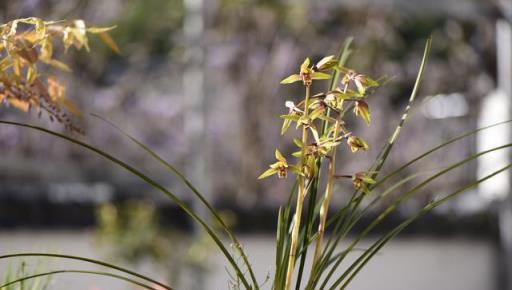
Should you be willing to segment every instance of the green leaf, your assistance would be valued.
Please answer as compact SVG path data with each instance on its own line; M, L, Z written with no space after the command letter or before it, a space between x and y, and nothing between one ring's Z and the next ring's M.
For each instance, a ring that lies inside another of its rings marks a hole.
M310 64L310 59L308 58L306 58L303 63L302 62L300 69L301 67L301 72L302 72L307 70Z
M309 118L312 120L314 120L318 118L324 114L325 110L325 108L320 107L318 108L317 108L313 111L310 113Z
M362 179L365 183L370 184L375 184L376 182L375 180L370 177L366 175L362 176Z
M299 166L295 165L291 165L293 166L290 166L290 170L294 173L298 175L303 175L303 174Z
M365 76L365 85L368 87L376 87L380 85L376 80L374 80L371 78L367 76Z
M332 68L338 64L338 60L336 59L334 55L330 55L323 58L318 62L317 62L316 66L317 70L321 71L326 70Z
M374 163L370 171L380 171L400 134L402 128L405 124L408 118L410 109L414 103L420 87L429 57L432 40L430 37L426 42L422 60L420 66L414 86L412 91L407 105L404 110L401 118L398 125L385 146L380 153L377 159ZM376 177L377 174L375 174L371 177Z
M240 245L240 243L232 231L219 214L208 201L202 193L178 170L168 162L165 160L150 148L111 122L95 114L90 114L93 116L105 122L128 138L161 164L180 179L192 192L209 211L216 220L221 226L230 239L233 245ZM245 265L248 270L254 285L258 285L253 270L243 249L241 246L237 246L241 254L242 259Z
M277 169L271 168L269 169L268 169L259 176L258 179L263 179L268 177L277 173Z
M511 123L512 119L507 121L499 122L464 133L441 144L423 153L409 161L381 179L374 184L371 189L373 190L382 185L385 181L401 172L404 169L420 160L441 149L460 140L462 140L470 136L480 132L497 126ZM382 193L380 194L366 206L350 224L354 224L370 210L378 201L394 191L399 186L418 176L425 174L426 172L422 172L402 179L388 188ZM339 235L335 242L331 238L337 234L332 234L330 238L329 238L327 254L324 255L329 257L341 239ZM328 221L328 226L332 224L336 221L336 215ZM332 232L338 233L338 227L342 219L338 219L338 223ZM329 278L332 274L330 272L328 276ZM374 175L374 173L369 172L369 174ZM346 229L350 231L350 226ZM342 213L347 212L345 211L339 211ZM341 214L337 216L341 216Z
M331 79L332 76L330 74L319 72L314 72L312 75L312 79L315 80L327 80Z
M331 122L333 123L337 121L335 119L328 116L324 114L322 114L318 116L318 120L319 119L325 122Z
M296 122L299 121L300 117L299 115L295 114L289 114L285 115L281 115L280 118L287 120L294 121Z
M137 281L123 276L111 273L105 272L96 271L78 270L56 270L48 272L41 273L23 277L18 279L7 282L2 285L0 285L0 289L3 289L11 285L24 282L24 281L34 279L39 277L48 276L65 273L84 274L89 274L99 276L105 276L116 279L125 281L130 283L144 288L150 290L157 290L159 289L151 286ZM166 289L174 290L170 287Z
M431 182L451 171L460 167L477 158L496 151L512 147L512 143L507 144L476 153L460 161L456 162L432 175L408 191L402 194L397 198L387 207L382 211L383 212L361 231L348 247L349 248L355 247L360 240L364 237L374 228L379 224L392 212L396 209L398 205L407 200ZM342 274L331 287L332 290L338 286L343 280L349 270ZM328 274L327 280L330 276Z
M512 120L509 120L496 123L470 131L449 140L439 145L434 147L412 159L390 173L378 181L375 187L379 185L383 184L383 182L396 175L402 171L406 168L420 160L441 149L451 144L470 136L485 130L501 125L508 124L512 122Z
M251 287L247 281L242 271L232 256L222 242L220 238L206 222L200 217L184 202L162 185L128 164L98 148L72 137L64 135L59 133L42 127L21 123L6 121L0 121L0 124L11 125L32 129L55 136L80 146L93 152L118 165L141 179L164 194L181 208L188 215L206 231L206 232L213 240L236 272L242 284L249 289Z
M105 27L89 27L85 30L88 32L94 34L98 34L107 32L113 30L117 28L117 26L113 25L115 26Z
M295 145L301 149L304 147L304 143L302 142L303 141L297 138L294 138L293 141Z
M281 128L280 134L283 135L284 135L289 128L291 124L291 120L287 119L286 118L283 122L283 124Z
M404 110L402 117L395 131L391 136L386 144L379 154L378 157L372 166L369 171L375 171L376 173L371 175L374 180L382 167L399 135L402 127L404 126L408 116L409 111L413 104L417 95L429 57L432 40L430 37L426 43L420 67L415 84L410 97L409 102ZM343 234L349 225L349 221L352 217L347 218L347 214L352 216L352 209L357 208L362 199L356 200L357 194L356 190L352 195L351 199L342 212L343 214L338 216L335 229L329 238L328 243L331 243L333 237L338 236L331 251L331 254L334 247L343 236L338 231L340 226ZM334 273L337 266L334 266L329 272L323 282L321 288L325 287L327 282ZM346 73L347 69L343 68L344 63L340 63L340 72Z
M292 75L291 75L284 79L279 83L284 84L288 84L293 83L298 81L302 81L302 79L300 75L296 74Z
M327 147L332 147L337 146L342 142L338 141L328 141L326 142L322 142L322 146Z
M286 161L286 160L279 150L277 148L275 151L275 158L280 161Z
M105 262L88 258L77 256L59 254L45 253L39 253L21 253L2 255L0 256L0 260L12 258L29 257L46 257L53 258L66 259L84 262L99 265L105 267L122 272L141 279L168 290L173 290L171 287L157 281L148 277L133 271Z
M425 206L418 212L400 224L377 241L357 259L341 277L346 276L345 273L349 273L354 270L345 283L341 286L340 290L345 289L353 279L368 262L383 246L397 235L404 229L413 222L431 211L435 208L443 204L447 201L475 187L479 184L503 172L512 168L512 164L508 164L508 165L499 169L484 177L461 188L449 194L445 197L430 203Z

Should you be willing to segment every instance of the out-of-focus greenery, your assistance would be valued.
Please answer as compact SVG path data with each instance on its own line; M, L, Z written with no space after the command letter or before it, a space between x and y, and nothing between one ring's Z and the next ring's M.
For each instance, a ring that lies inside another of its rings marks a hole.
M40 263L35 266L35 269L31 270L29 265L22 260L17 267L12 265L8 265L0 279L0 285L4 285L21 278L41 272L45 267ZM51 277L49 276L42 277L36 278L18 283L12 284L3 288L0 288L0 290L46 290L50 287Z
M213 245L206 235L191 236L189 232L171 229L162 225L154 206L147 202L135 201L130 201L122 205L104 204L97 209L98 228L96 235L98 244L108 250L108 259L117 262L139 265L146 262L150 262L164 270L170 284L189 289L200 289L203 285L196 285L201 280L199 276L207 273L209 256ZM193 279L185 279L190 276L196 277Z
M135 202L131 202L121 207L117 207L111 204L106 204L100 207L97 214L99 225L98 236L100 244L107 242L117 246L113 250L111 256L132 263L148 258L159 260L165 259L169 255L167 245L169 244L164 235L160 235L162 230L157 224L154 207L148 204Z

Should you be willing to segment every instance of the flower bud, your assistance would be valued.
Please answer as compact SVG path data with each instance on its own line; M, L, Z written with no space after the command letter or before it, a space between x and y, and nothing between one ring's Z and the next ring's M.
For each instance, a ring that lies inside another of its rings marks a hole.
M367 151L368 149L368 144L361 138L355 136L351 136L347 138L347 143L350 147L352 152L354 153L360 150Z

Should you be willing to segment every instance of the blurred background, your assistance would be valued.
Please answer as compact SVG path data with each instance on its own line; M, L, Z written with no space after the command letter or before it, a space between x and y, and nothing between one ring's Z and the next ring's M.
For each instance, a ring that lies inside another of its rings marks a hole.
M84 112L102 115L147 144L183 172L200 188L240 234L261 281L272 271L273 245L277 208L287 200L290 182L271 178L260 182L255 178L272 162L275 147L288 154L294 150L290 135L281 138L279 115L286 111L284 101L299 99L300 86L280 86L279 81L293 72L307 55L316 61L325 55L336 54L346 37L354 36L354 51L347 66L376 78L393 77L370 101L373 125L369 128L359 120L349 120L350 126L370 143L370 150L354 159L350 154L341 154L340 162L347 173L367 169L398 122L413 86L427 36L433 35L432 54L416 106L384 170L388 172L432 147L468 131L512 118L510 104L512 76L512 0L441 0L347 0L343 1L273 0L260 1L242 0L1 0L0 22L31 16L52 20L80 18L100 26L118 25L111 34L123 51L118 56L93 37L91 53L71 51L66 57L74 73L61 75L66 81L68 96L79 104ZM126 171L75 146L39 133L2 125L0 135L0 254L36 250L85 255L109 260L137 268L180 289L227 289L228 275L215 248L176 206ZM451 290L512 289L512 202L510 198L510 176L503 174L416 222L377 256L353 283L352 289L442 289ZM195 202L188 190L163 168L106 123L87 114L80 122L87 133L81 138L141 168L191 204ZM438 180L406 204L373 234L377 237L431 200L510 162L509 152L474 162ZM408 169L402 176L440 168L481 150L510 142L510 127L503 125L481 134L466 138ZM51 289L127 289L125 284L103 279L69 275L53 278ZM34 123L62 131L60 125L1 106L0 119ZM337 185L334 207L340 207L350 189L350 184ZM63 262L51 261L45 267L59 268Z

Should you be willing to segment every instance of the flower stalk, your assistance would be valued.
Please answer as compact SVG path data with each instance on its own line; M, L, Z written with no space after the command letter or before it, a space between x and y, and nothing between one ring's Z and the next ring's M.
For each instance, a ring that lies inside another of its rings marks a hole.
M335 171L336 161L336 148L334 148L331 156L329 161L328 176L326 188L324 198L319 212L320 220L318 227L317 236L318 236L313 260L313 265L311 269L312 273L321 255L321 248L323 241L329 206L332 195ZM334 139L337 139L340 129L340 119L341 115L338 115L335 125L334 135Z
M296 257L297 245L301 220L303 204L306 193L306 181L308 177L301 174L299 174L299 187L298 191L297 200L296 210L294 218L290 251L288 261L288 268L286 278L285 289L289 290L291 286L293 276L294 268ZM310 83L306 83L305 88L304 115L305 120L308 120L309 114ZM306 146L302 147L300 163L302 170L306 165ZM303 126L302 131L302 143L307 145L308 141L308 130L307 126Z

